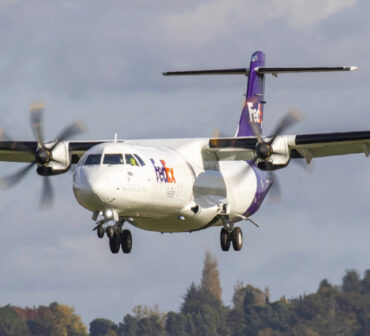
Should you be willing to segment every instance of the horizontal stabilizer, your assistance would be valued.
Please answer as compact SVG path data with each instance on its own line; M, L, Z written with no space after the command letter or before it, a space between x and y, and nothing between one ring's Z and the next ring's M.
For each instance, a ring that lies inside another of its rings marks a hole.
M326 72L347 71L351 71L358 70L358 67L354 66L343 66L339 67L258 67L254 69L259 74L269 74L276 75L280 73L291 73L314 72ZM187 76L210 75L243 75L248 76L250 72L248 68L236 68L232 69L219 69L201 70L179 71L175 71L161 73L165 76Z
M248 76L249 72L249 68L236 68L234 69L225 69L207 70L203 70L183 71L179 71L167 72L161 73L165 76L173 76L200 75L244 75Z
M275 75L281 73L290 73L311 72L325 72L346 71L351 71L358 70L358 67L354 66L344 66L340 67L259 67L255 69L255 71L261 74L273 74Z

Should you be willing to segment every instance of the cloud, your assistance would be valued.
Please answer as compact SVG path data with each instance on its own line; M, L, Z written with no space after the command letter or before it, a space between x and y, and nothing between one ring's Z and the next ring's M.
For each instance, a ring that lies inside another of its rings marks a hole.
M174 13L164 17L165 34L174 42L194 45L198 47L204 47L213 42L222 41L225 37L241 31L244 33L244 39L249 37L254 34L258 35L258 30L263 30L263 26L273 19L278 19L287 20L292 27L304 29L318 23L343 10L355 5L357 0L329 0L325 1L315 0L311 1L301 0L271 0L262 2L254 0L247 1L239 0L215 0L197 4L189 10L179 13Z
M316 24L338 13L339 12L354 6L357 2L357 0L328 0L324 1L318 0L313 0L309 1L305 0L272 0L270 3L270 10L266 17L276 17L287 18L289 22L293 27L302 28Z

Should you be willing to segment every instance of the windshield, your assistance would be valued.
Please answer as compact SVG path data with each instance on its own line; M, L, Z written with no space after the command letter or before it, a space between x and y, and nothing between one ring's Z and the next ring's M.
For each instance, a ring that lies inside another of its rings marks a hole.
M109 165L116 164L124 164L123 158L122 154L105 154L103 162L103 164L111 164Z
M84 163L84 165L99 165L101 161L101 154L89 154Z

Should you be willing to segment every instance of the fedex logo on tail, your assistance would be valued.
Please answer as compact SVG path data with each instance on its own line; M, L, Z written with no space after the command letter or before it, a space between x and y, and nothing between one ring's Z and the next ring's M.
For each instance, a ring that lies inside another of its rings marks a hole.
M175 177L174 174L174 169L172 168L167 167L165 161L163 160L159 160L160 163L158 165L156 164L154 159L150 159L153 165L156 174L157 182L168 183L176 183Z
M254 107L254 103L249 101L246 101L246 104L248 109L250 121L256 123L262 123L262 104L257 104L257 108Z

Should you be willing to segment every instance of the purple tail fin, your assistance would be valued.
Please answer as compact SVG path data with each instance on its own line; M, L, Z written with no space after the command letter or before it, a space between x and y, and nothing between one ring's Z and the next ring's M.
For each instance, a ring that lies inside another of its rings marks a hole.
M239 125L236 136L254 136L254 133L250 124L252 122L257 123L260 128L262 134L262 130L264 95L264 74L259 74L255 72L255 68L260 67L264 67L265 63L265 54L260 51L256 51L251 58L247 88L246 97L240 120Z

